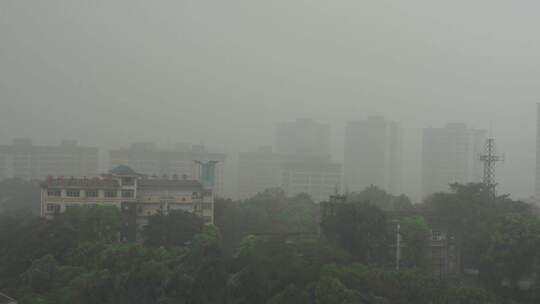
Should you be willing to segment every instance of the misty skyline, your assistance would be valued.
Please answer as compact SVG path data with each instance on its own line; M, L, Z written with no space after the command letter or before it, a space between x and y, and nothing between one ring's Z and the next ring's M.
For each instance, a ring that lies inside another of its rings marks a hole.
M536 30L540 25L536 15L540 4L530 1L517 4L506 1L457 1L438 3L426 1L393 2L389 1L237 1L158 1L31 1L3 0L0 5L0 143L9 143L13 137L31 137L38 144L58 144L63 138L78 139L81 144L112 148L127 146L132 142L149 141L168 146L180 141L219 147L231 155L273 143L274 124L306 117L330 125L333 158L343 160L343 139L346 121L364 119L374 114L400 122L405 132L405 184L411 189L417 186L421 128L440 127L449 122L463 122L474 128L490 130L507 161L496 168L501 193L510 192L516 199L534 194L536 103L540 98L540 50Z

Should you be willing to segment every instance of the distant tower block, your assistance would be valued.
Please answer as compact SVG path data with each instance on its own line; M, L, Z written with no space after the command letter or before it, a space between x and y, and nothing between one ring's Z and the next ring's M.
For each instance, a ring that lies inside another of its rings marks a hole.
M480 155L479 159L484 163L483 179L483 183L490 189L494 192L496 187L495 174L495 169L496 163L503 161L504 159L502 156L498 155L496 150L495 139L489 137L485 144L484 150L484 154Z

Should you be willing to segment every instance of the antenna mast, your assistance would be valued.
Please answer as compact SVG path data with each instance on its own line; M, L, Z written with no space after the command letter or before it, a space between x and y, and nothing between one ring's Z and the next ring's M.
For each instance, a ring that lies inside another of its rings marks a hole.
M495 142L495 138L487 138L484 149L484 154L480 155L479 160L484 163L483 178L483 182L494 194L495 192L496 183L495 178L495 169L496 163L503 161L504 157L497 154Z

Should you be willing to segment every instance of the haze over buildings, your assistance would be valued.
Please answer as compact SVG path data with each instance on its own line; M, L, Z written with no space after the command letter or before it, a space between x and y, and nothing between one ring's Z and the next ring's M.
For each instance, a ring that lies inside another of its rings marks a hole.
M540 103L537 103L537 121L536 142L536 165L535 178L536 176L535 185L535 197L540 200Z
M460 183L464 184L472 182L482 182L482 164L479 158L483 150L484 144L486 137L486 131L468 128L466 124L459 124L453 123L440 128L428 128L424 129L423 137L422 162L422 193L424 197L437 192L449 190L449 184L456 183Z
M395 122L387 121L382 117L378 117L372 116L365 120L359 121L351 121L347 122L345 134L344 177L344 183L345 187L348 191L357 192L361 191L370 185L374 185L391 193L396 195L401 194L402 172L402 135L399 125Z
M222 153L217 153L209 151L202 145L192 145L184 143L177 144L175 149L166 149L158 148L154 143L136 143L127 148L123 148L110 151L110 169L114 168L118 166L124 165L128 166L138 173L150 175L173 177L174 175L178 178L185 176L192 179L195 178L196 171L199 166L196 161L202 162L217 161L215 168L215 179L214 192L218 195L223 195L225 180L224 169L227 156Z
M325 200L333 193L341 190L342 166L332 160L329 152L330 140L330 126L306 119L299 119L295 121L276 124L275 142L278 150L274 152L272 146L263 146L252 152L240 152L238 162L238 196L243 200L269 188L282 188L286 195L292 196L303 193L308 194L317 203Z
M59 145L54 146L48 145L34 145L30 139L14 139L11 145L0 145L0 180L10 178L19 178L27 180L38 179L43 179L48 176L80 177L87 176L94 176L98 174L99 166L99 152L98 148L92 147L79 146L75 140L65 140Z
M150 141L165 147L179 139L195 143L214 144L232 156L273 142L273 123L307 117L332 127L330 151L335 162L343 162L345 122L370 115L384 115L387 119L400 122L404 131L404 190L406 194L420 196L421 130L427 126L440 126L448 122L463 122L474 128L492 129L498 145L506 155L505 164L498 169L499 193L511 192L515 197L527 197L534 193L536 126L535 104L539 99L540 64L537 37L539 3L478 0L432 1L250 1L239 0L221 1L195 0L158 2L152 1L93 1L83 4L72 0L38 1L2 0L0 4L0 36L2 40L0 63L0 144L9 144L12 138L29 137L38 145L54 144L65 138L74 138L84 145L106 149L124 147L133 142Z
M329 125L316 122L310 119L297 119L296 121L290 122L284 122L276 124L276 133L275 137L276 141L276 152L283 154L294 155L307 155L330 156L330 129Z

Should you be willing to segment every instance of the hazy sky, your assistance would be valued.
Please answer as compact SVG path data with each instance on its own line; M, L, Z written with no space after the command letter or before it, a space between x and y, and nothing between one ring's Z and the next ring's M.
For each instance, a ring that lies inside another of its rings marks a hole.
M0 142L8 142L14 137L34 137L38 143L57 143L63 138L75 138L84 143L103 147L125 145L133 141L150 140L166 145L181 141L211 144L230 152L249 149L272 141L273 122L308 117L332 124L335 158L341 160L344 121L378 114L403 123L408 135L407 158L418 160L418 132L424 126L440 126L448 122L465 122L474 127L491 129L508 161L499 168L500 189L520 197L532 194L535 156L535 103L540 101L540 22L538 1L456 0L451 1L387 0L313 1L277 0L188 0L161 1L67 0L0 0ZM407 183L414 185L418 174L410 167Z

